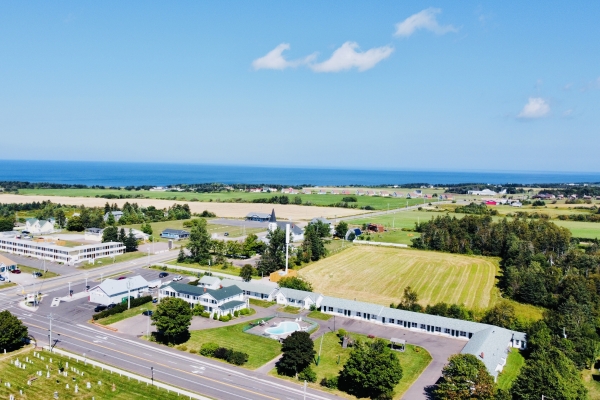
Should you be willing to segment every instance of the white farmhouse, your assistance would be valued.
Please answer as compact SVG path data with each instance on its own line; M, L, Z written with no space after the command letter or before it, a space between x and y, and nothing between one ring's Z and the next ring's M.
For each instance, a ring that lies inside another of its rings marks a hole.
M36 218L28 218L26 222L24 230L32 234L48 234L54 232L54 219L44 220L39 220Z
M223 315L229 315L235 312L248 307L247 301L244 298L243 291L236 285L215 290L189 285L172 282L160 287L159 292L159 299L170 297L180 298L189 303L190 307L194 307L197 304L204 306L205 311L210 313L211 317L215 315L219 317Z
M109 279L104 280L101 284L90 289L88 298L90 302L104 305L117 304L126 301L128 296L135 298L140 297L143 293L148 292L148 282L142 277L138 275L131 278L123 279L119 280Z

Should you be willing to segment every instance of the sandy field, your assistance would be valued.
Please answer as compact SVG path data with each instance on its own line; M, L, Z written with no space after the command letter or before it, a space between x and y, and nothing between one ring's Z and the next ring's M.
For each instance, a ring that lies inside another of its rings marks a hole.
M69 205L84 205L88 207L102 207L107 201L111 204L117 203L121 208L125 202L136 203L143 207L152 205L160 209L167 208L175 203L182 204L188 204L193 213L200 213L205 210L215 213L218 217L243 218L250 212L259 212L270 213L273 208L279 220L288 219L299 221L304 220L309 220L315 217L324 217L330 219L347 216L369 213L369 211L352 209L325 207L290 205L281 205L254 203L227 203L205 202L189 202L152 199L108 199L89 197L40 196L29 196L9 194L0 194L0 203L26 203L48 201Z

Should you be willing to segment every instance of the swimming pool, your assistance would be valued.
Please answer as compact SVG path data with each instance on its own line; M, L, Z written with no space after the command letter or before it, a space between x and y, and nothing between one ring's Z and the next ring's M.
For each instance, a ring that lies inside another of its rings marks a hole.
M294 332L300 330L300 328L299 324L295 322L285 321L286 322L281 322L275 327L269 328L264 331L267 333L273 335L282 335Z

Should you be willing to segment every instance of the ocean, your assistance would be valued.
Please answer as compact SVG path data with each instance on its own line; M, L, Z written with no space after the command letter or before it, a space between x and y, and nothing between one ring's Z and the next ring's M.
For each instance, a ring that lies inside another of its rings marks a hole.
M401 171L318 168L265 167L255 166L158 163L89 162L79 161L44 161L0 160L0 181L18 181L113 186L138 186L145 185L162 186L178 184L208 183L217 182L228 184L272 184L325 186L362 185L369 186L417 183L440 184L479 183L497 184L518 183L524 184L545 183L585 183L600 182L600 173L546 172L425 171L407 170Z

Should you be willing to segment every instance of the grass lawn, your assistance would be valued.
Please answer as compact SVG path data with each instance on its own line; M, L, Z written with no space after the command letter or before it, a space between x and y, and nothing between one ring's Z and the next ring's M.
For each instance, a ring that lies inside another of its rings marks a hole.
M131 272L133 271L124 271L105 276L102 277L102 280L111 279L116 279L121 276L122 276L133 273ZM99 281L100 279L101 278L97 278L96 281Z
M504 390L509 390L512 384L517 377L521 368L524 364L525 360L518 349L512 348L508 356L507 363L504 367L502 372L498 378L498 387Z
M56 354L51 354L52 362L49 361L50 353L43 351L41 355L45 360L33 357L33 350L26 349L0 358L0 376L2 376L2 383L0 387L0 398L8 399L11 394L20 399L52 399L54 391L58 392L59 399L105 399L133 400L144 399L152 400L157 398L169 400L181 399L175 393L169 393L165 390L152 387L133 379L129 380L116 374L93 367L89 364L85 365ZM23 363L27 355L33 364L27 364L27 369L19 369L8 361L18 359ZM69 362L68 377L58 376L58 364L59 360L65 365ZM70 367L74 367L84 374L82 377L70 371ZM46 365L49 365L50 379L46 378ZM35 371L42 371L43 377L35 376ZM75 394L74 389L76 383L80 392ZM90 390L85 386L88 381L92 384ZM32 378L37 378L28 385L27 380ZM4 382L10 382L11 388L5 386ZM19 390L23 390L23 396L19 397ZM64 388L68 382L70 389ZM111 390L114 383L115 391ZM98 385L99 380L102 384Z
M331 392L344 397L354 398L354 397L340 391L327 389L319 385L320 380L325 377L330 378L338 375L343 366L348 359L352 348L343 349L340 340L335 333L329 332L324 335L323 340L323 344L320 362L318 366L313 364L311 367L317 374L317 382L308 384L311 387ZM398 385L396 386L394 399L400 399L405 392L416 380L425 368L428 366L432 359L430 355L425 349L411 345L406 345L406 352L394 352L398 357L403 369L403 377ZM371 341L364 335L350 333L351 337L365 341ZM277 373L275 369L270 372L271 375L298 382L294 378L280 377ZM318 353L321 339L320 338L315 341L315 349ZM338 365L338 356L340 361Z
M258 299L250 298L249 300L250 304L256 306L266 308L270 307L276 304L276 302L272 301L267 301Z
M243 366L250 369L255 369L263 365L281 353L281 346L278 341L263 337L243 332L244 327L248 325L250 321L238 324L204 330L190 331L191 336L189 340L184 344L189 350L193 349L198 351L204 343L213 342L221 346L244 352L249 355L249 361Z
M498 270L497 260L493 258L460 255L445 253L404 249L364 246L355 246L350 249L316 262L299 271L299 275L312 283L315 292L326 293L331 296L357 300L385 305L398 302L401 298L405 287L410 286L417 291L421 305L432 304L443 301L448 303L463 304L470 308L483 309L491 305L494 300L492 295Z
M403 244L410 246L412 245L412 239L420 237L420 233L403 231L400 229L393 229L389 228L387 232L379 233L373 233L369 235L362 235L364 241L365 237L370 237L370 240L376 242L390 243Z
M310 318L327 321L328 320L333 317L331 316L333 315L323 313L315 310L316 311L312 311L308 314L307 315L308 318Z
M289 306L278 307L277 311L287 313L296 314L298 314L303 310L297 307Z
M210 267L210 272L215 272L239 277L240 272L241 268L239 267L229 265L225 268L219 265ZM184 267L197 269L203 271L209 271L209 266L205 265L201 265L196 263L177 263L175 259L171 261L167 261L166 264L177 266L182 266ZM180 271L178 272L182 274L187 271L173 269L173 272ZM192 273L188 272L188 274L194 275L197 273ZM253 277L253 279L258 279L258 277Z
M131 252L122 254L114 257L114 263L112 257L109 257L96 260L94 264L86 263L81 264L78 268L84 270L91 269L117 263L135 260L148 255L146 253L137 251L135 252Z
M109 325L123 320L140 314L142 313L144 309L149 310L155 311L157 304L150 302L140 306L134 307L121 313L119 313L94 321L97 323L103 325Z
M590 399L600 399L600 375L599 373L589 369L584 369L582 372L582 376L585 387L588 389Z
M4 282L0 282L0 290L3 289L5 289L16 286L17 284L13 282L2 281Z
M18 264L18 269L22 271L22 273L32 274L34 272L40 272L44 275L41 276L36 279L46 279L56 277L61 275L51 271L46 271L44 274L43 270L22 265Z
M557 220L552 220L555 224L569 229L574 237L589 238L600 238L600 223L596 222L567 221Z

